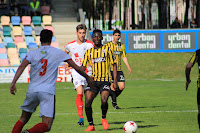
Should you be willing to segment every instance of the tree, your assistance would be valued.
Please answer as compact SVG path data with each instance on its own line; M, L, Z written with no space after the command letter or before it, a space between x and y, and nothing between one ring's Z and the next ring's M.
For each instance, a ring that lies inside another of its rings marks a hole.
M196 20L197 28L200 28L200 0L197 0L196 11Z
M108 29L111 30L112 28L112 20L113 8L114 4L113 0L109 0L109 16Z
M128 0L125 0L124 3L124 22L123 29L126 29L127 27L127 13L128 15L127 8Z
M132 26L131 24L132 29L135 29L135 7L134 9L135 5L135 0L132 0Z
M159 28L163 29L166 28L167 28L167 0L158 0L158 4L159 16Z
M188 13L190 0L186 0L186 8L185 13L184 26L187 27L188 27Z

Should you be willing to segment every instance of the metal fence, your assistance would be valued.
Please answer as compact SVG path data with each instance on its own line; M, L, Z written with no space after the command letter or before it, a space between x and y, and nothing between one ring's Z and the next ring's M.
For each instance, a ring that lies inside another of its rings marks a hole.
M109 30L118 28L119 29L129 30L134 29L155 29L178 28L195 28L200 27L200 15L199 17L200 12L199 8L200 4L200 0L79 0L79 8L82 8L85 16L85 23L91 30L96 28L104 30Z

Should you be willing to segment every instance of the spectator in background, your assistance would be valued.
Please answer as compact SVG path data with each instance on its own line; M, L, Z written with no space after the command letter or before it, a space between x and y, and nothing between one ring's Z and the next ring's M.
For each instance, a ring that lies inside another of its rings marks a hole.
M8 3L10 3L8 1L4 0L0 0L0 16L7 15L8 17L9 13L10 8Z
M197 28L197 26L194 19L190 22L190 28Z
M41 4L39 5L44 6L50 6L50 10L52 14L54 12L53 9L52 0L40 0Z
M46 5L49 5L50 6L50 10L52 14L54 12L53 9L52 0L45 0Z
M40 1L38 0L31 0L30 3L30 15L33 16L41 16L40 5Z
M18 15L18 11L17 0L7 0L9 1L10 9L10 14L11 16L16 15Z
M25 16L29 15L29 6L28 8L29 1L27 0L17 0L16 3L17 3L18 11L20 16Z
M173 23L172 22L171 28L181 28L180 22L179 21L177 17L176 18Z

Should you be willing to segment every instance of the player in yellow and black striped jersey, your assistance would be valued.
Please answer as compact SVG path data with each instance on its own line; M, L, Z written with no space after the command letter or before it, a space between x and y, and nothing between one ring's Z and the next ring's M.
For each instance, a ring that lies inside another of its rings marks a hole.
M115 56L117 65L117 78L118 86L119 86L116 90L113 88L113 84L111 84L111 94L110 92L112 104L114 109L121 109L117 104L117 98L121 93L124 90L125 86L125 80L121 65L121 56L123 60L129 71L129 75L130 74L132 70L131 69L128 62L125 51L125 44L124 44L120 42L119 43L120 36L121 38L121 34L120 30L117 29L113 31L113 40L105 45L108 46L113 50L113 55ZM113 70L111 66L111 75Z
M125 49L125 45L124 44L120 42L116 43L113 43L112 41L106 44L106 45L110 47L113 51L113 55L115 56L116 60L117 67L117 71L122 71L121 62L121 56L124 57L126 57ZM110 70L113 71L113 70L112 66Z
M85 70L88 64L89 63L92 67L92 72L91 76L94 78L94 82L95 86L94 88L87 87L85 90L85 109L86 115L89 123L89 127L84 131L93 131L95 130L93 122L92 111L92 103L94 98L95 98L99 91L100 91L101 97L101 101L102 117L101 121L102 121L103 128L106 130L108 129L109 125L106 119L107 109L108 111L108 105L107 101L110 94L110 87L111 83L110 83L112 78L110 72L110 66L111 64L113 68L114 80L114 88L117 88L117 66L114 60L112 50L107 46L103 46L102 43L102 39L103 39L101 30L96 29L93 32L92 38L95 45L94 48L92 48L86 51L82 60L82 66L84 70Z
M198 112L198 119L199 131L200 129L200 50L196 50L193 54L193 55L190 60L186 67L185 74L186 72L186 92L188 89L188 87L191 81L190 79L190 75L191 69L194 65L196 63L198 63L199 74L197 82L197 89L198 87L197 96Z

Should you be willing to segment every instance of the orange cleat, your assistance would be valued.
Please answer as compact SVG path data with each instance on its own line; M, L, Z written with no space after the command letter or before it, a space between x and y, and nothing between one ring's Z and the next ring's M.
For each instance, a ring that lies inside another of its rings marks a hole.
M106 119L101 119L102 123L104 129L107 130L109 127L109 125Z
M92 125L93 126L89 125L87 129L83 131L95 131L95 127Z

